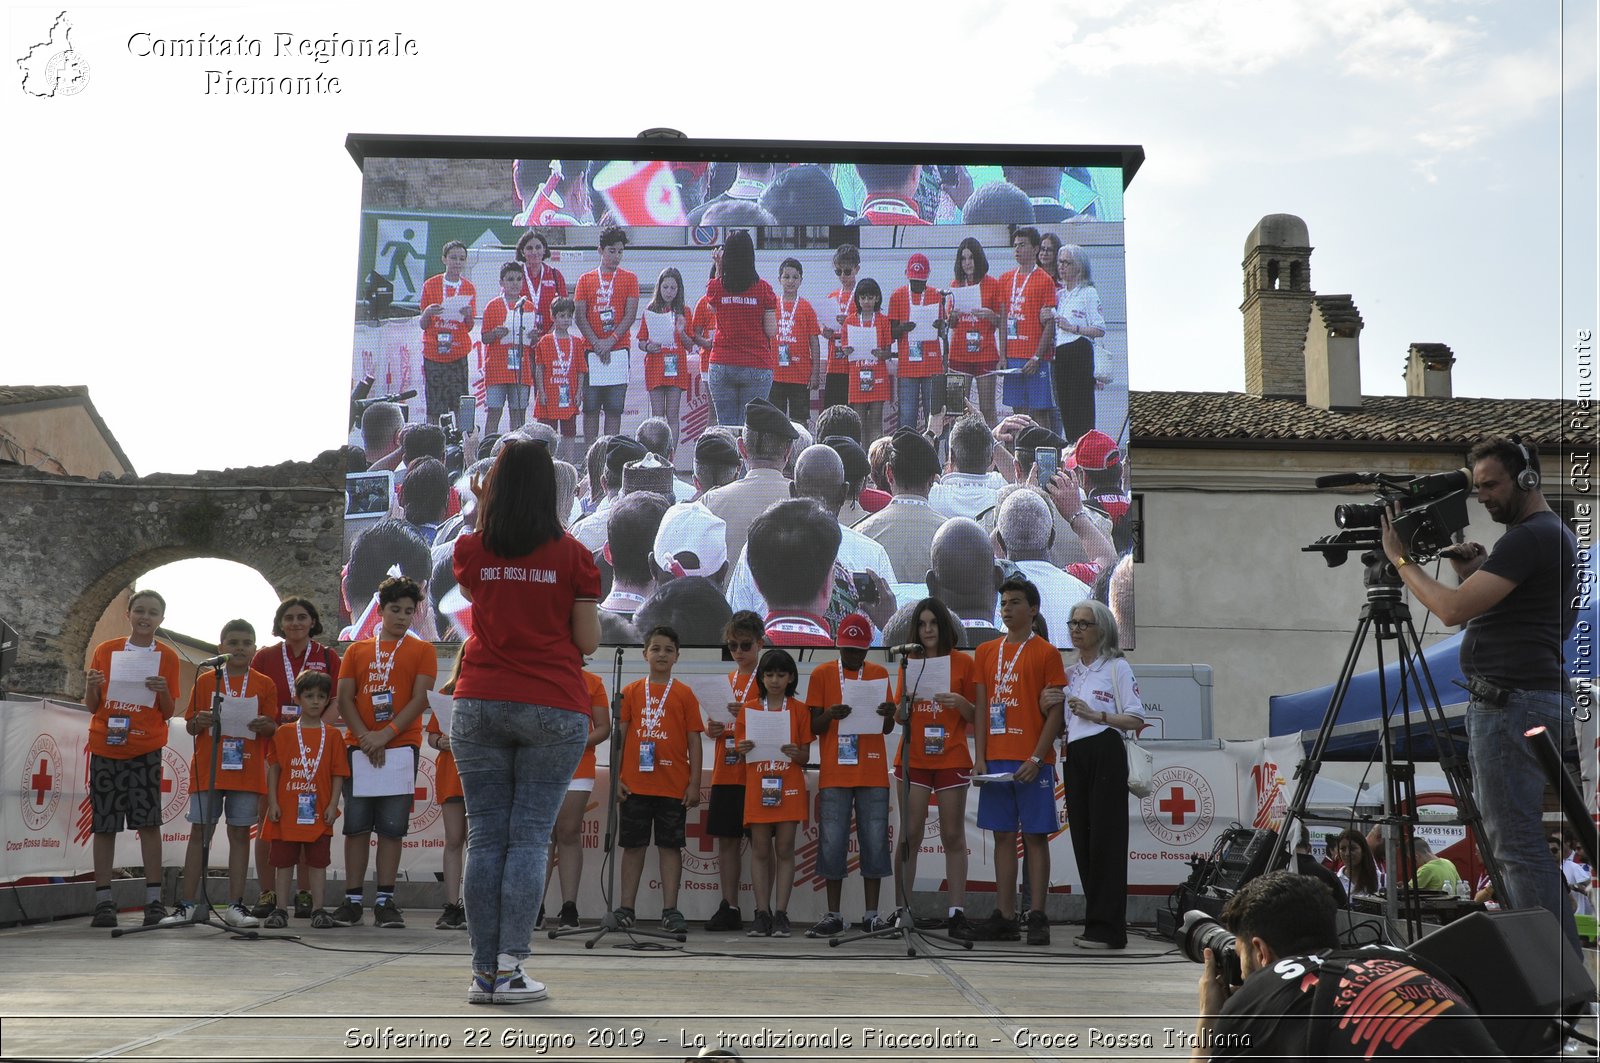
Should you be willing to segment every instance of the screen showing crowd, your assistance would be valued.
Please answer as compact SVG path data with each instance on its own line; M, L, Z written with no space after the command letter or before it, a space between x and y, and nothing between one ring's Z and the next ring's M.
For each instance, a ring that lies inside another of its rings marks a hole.
M1070 606L1091 595L1113 606L1128 645L1133 642L1132 521L1128 488L1127 337L1120 170L1055 166L762 165L641 162L367 159L352 366L343 606L346 638L371 634L377 583L393 572L426 581L428 602L418 633L447 642L471 633L471 608L453 588L451 543L475 521L470 479L509 434L543 439L554 453L568 531L596 553L605 581L604 642L630 646L655 623L671 623L690 645L716 645L732 611L755 610L775 645L831 645L838 620L857 611L870 617L878 644L914 642L909 619L917 600L938 597L963 622L969 647L996 636L998 585L1018 575L1038 586L1048 638L1067 647Z

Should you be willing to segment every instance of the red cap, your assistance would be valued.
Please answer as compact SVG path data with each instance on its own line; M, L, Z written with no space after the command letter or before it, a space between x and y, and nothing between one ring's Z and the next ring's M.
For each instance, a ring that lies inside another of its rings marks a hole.
M1110 468L1121 462L1121 455L1115 440L1099 430L1092 429L1084 434L1077 442L1073 454L1073 460L1077 467L1093 470L1102 470Z
M836 645L843 648L870 648L872 641L872 626L869 618L858 612L843 617L839 622L836 637Z
M907 263L905 274L908 279L927 281L931 272L930 260L922 253L917 253L910 256Z

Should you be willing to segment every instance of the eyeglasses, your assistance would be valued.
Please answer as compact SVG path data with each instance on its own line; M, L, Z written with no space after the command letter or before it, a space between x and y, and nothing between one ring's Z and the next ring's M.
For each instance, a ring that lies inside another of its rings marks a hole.
M757 645L756 640L729 641L725 643L726 648L731 652L747 652L753 649Z
M841 277L854 275L858 270L853 269L835 269L834 271L835 275Z
M1072 619L1067 622L1067 626L1071 629L1076 630L1082 630L1096 627L1097 623L1091 620Z

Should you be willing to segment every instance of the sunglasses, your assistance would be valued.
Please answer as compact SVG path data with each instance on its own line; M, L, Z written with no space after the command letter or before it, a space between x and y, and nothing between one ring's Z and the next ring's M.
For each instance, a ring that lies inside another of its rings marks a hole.
M731 652L748 652L757 646L756 640L729 641L725 643L725 647Z

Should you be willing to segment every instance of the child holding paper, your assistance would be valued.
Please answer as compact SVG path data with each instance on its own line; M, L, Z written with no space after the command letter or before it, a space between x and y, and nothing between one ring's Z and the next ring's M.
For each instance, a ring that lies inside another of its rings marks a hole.
M587 361L582 355L582 342L573 332L577 304L570 297L560 296L550 304L555 325L538 342L535 354L535 417L545 424L557 428L560 434L557 457L570 462L579 457L576 434L579 404L587 373Z
M435 925L435 929L461 929L465 927L465 911L460 899L467 825L463 789L450 742L449 721L453 703L451 698L459 675L466 644L464 640L449 677L437 693L431 691L428 696L431 711L425 732L430 747L438 751L434 761L436 799L440 805L445 831L445 848L441 857L445 900L442 913Z
M502 407L509 411L508 430L514 432L523 425L528 411L533 359L532 333L538 320L536 308L523 295L525 279L523 264L509 261L501 267L499 276L501 292L484 310L482 336L484 344L483 364L487 409L485 435L497 434ZM464 432L472 426L460 426Z
M881 288L873 278L863 277L856 284L852 301L854 310L845 320L839 353L850 358L848 404L857 408L861 415L863 440L869 442L882 435L884 403L891 399L891 389L886 361L891 356L892 332L889 316L879 312L882 301Z
M346 806L345 837L346 899L332 915L336 926L358 925L362 919L363 888L372 833L378 834L374 923L381 928L404 928L403 913L392 899L403 842L408 830L418 749L422 739L421 719L438 670L434 647L409 632L423 594L417 582L407 577L389 577L378 586L381 626L374 637L354 643L343 660L338 688L339 710L346 724L352 772Z
M646 382L653 416L664 418L672 429L672 445L677 446L682 396L688 387L687 352L694 342L687 329L682 277L677 268L667 267L659 276L652 299L641 316L637 337L645 355Z
M310 926L319 930L336 925L324 905L327 866L331 861L331 835L343 787L340 780L349 778L348 751L342 739L324 719L332 699L333 683L327 673L307 670L297 675L293 689L298 710L297 719L280 727L269 746L267 774L267 822L263 832L269 840L271 863L276 871L276 896L287 898L296 865L309 868ZM264 924L269 928L287 927L287 910L276 907Z
M745 762L738 749L737 727L707 718L706 735L713 741L714 759L711 793L705 828L708 835L717 838L721 901L718 910L705 924L708 931L739 931L744 929L740 908L741 840L749 834L744 824ZM737 667L728 675L729 695L725 704L736 722L743 706L760 700L761 690L756 674L764 631L763 617L749 609L734 613L724 628L724 644Z
M770 648L762 655L757 670L763 693L760 703L749 705L737 715L737 751L746 758L745 821L752 834L752 871L756 908L752 927L746 934L753 937L789 937L792 932L786 908L793 888L796 827L807 818L807 798L803 766L808 758L811 735L808 708L794 696L798 686L798 668L788 651ZM767 725L778 713L787 716L775 727L789 739L778 747L779 759L748 759L757 744L749 735L768 731Z
M455 410L458 398L468 392L468 358L471 348L471 332L476 314L476 294L474 286L463 274L469 258L466 246L461 240L450 240L440 250L444 272L429 278L424 283L420 298L422 309L418 322L423 334L424 380L427 421L437 422L440 415Z
M862 614L850 614L840 620L836 637L839 659L814 668L808 681L806 702L810 709L810 728L820 744L819 797L819 854L816 869L826 883L827 911L806 933L807 938L833 937L846 929L841 916L842 883L847 871L847 850L853 809L859 849L865 908L863 928L870 932L890 927L890 920L879 917L881 881L892 873L888 835L889 785L884 735L893 728L893 707L887 700L887 672L881 665L865 662L872 639L871 621ZM871 708L879 717L866 732L842 723L868 707L861 697L846 698L857 691L871 694Z
M247 621L235 619L224 625L217 649L229 657L222 675L221 730L220 749L213 749L213 698L219 680L210 668L198 673L186 714L186 732L194 736L189 821L194 827L190 834L182 876L184 896L177 908L162 922L187 922L193 918L194 904L205 869L201 866L202 850L214 832L219 817L227 821L229 896L233 899L221 915L225 922L234 927L256 927L260 921L242 901L251 850L250 829L260 821L267 780L266 764L278 714L277 691L270 678L249 668L255 652L255 632ZM211 793L214 757L217 769L215 793Z
M910 255L906 269L907 285L896 290L890 298L888 311L898 348L899 426L922 430L934 412L943 410L944 375L945 369L941 343L944 322L942 317L943 293L928 285L932 265L924 254Z

